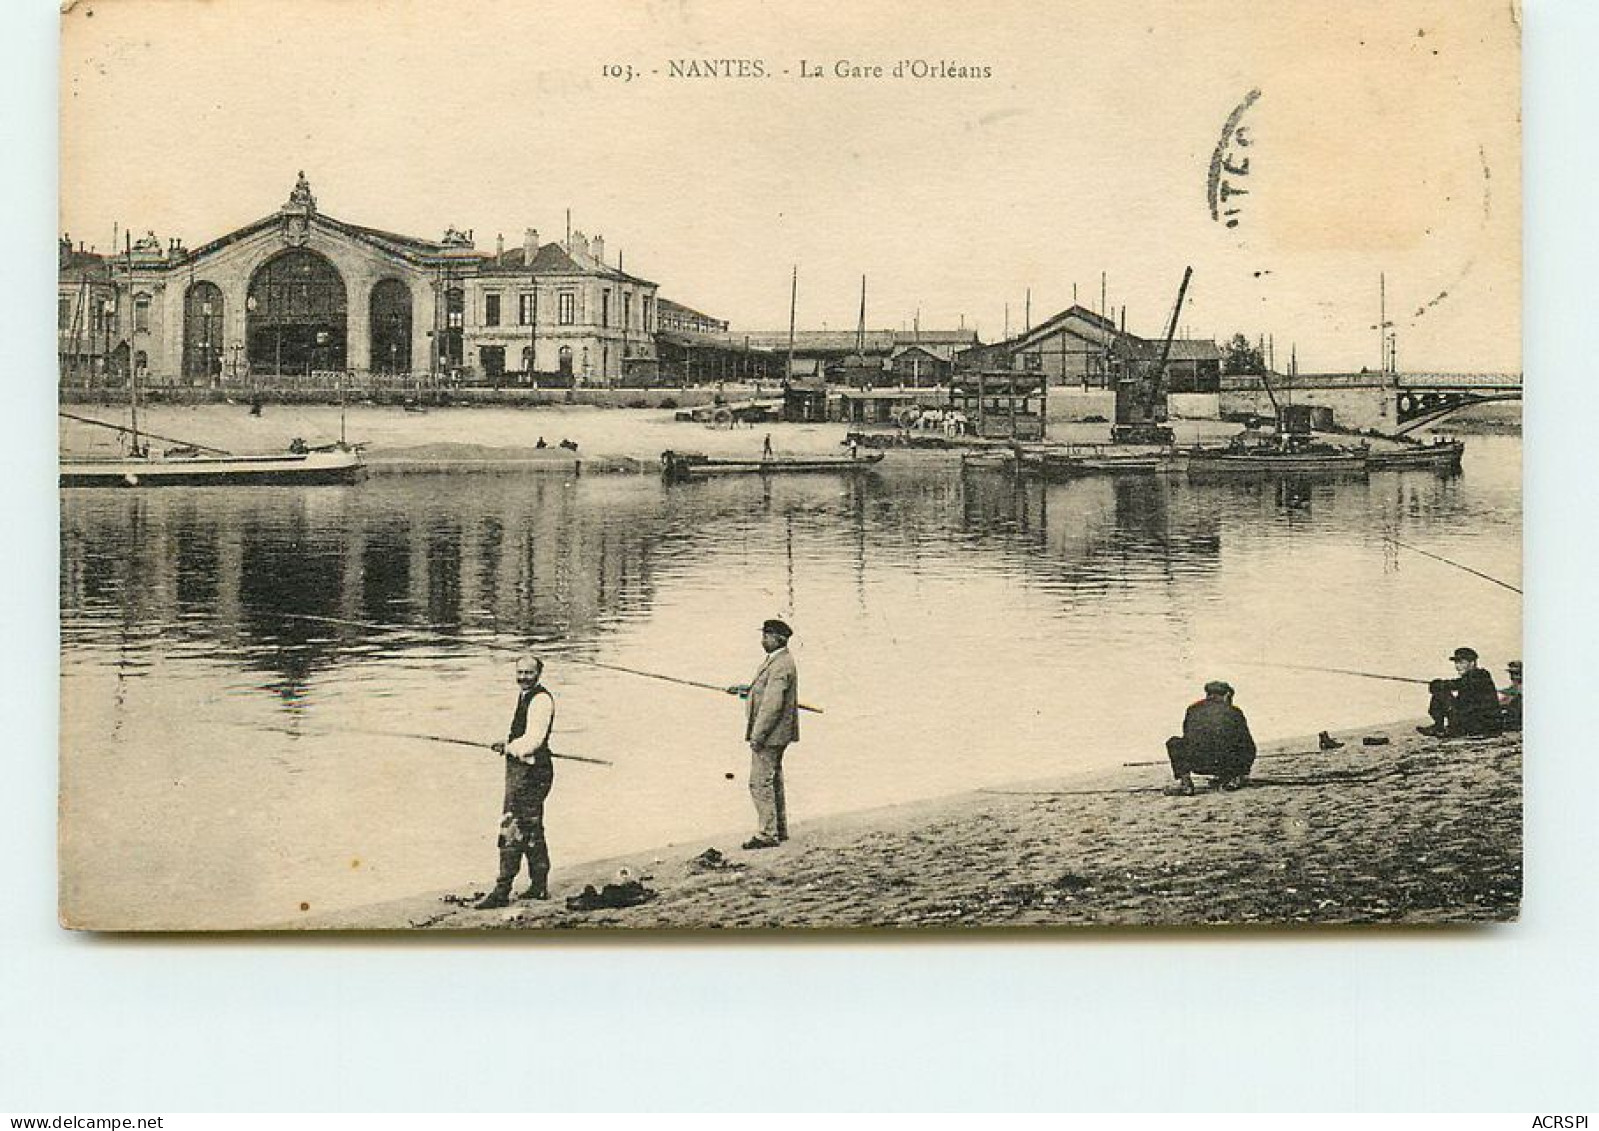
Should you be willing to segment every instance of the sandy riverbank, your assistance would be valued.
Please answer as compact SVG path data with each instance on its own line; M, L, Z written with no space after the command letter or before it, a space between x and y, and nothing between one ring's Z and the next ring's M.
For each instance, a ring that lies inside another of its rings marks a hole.
M803 797L791 799L798 816L791 841L776 850L743 851L741 833L555 870L550 902L518 902L503 910L477 911L462 903L485 890L491 873L460 888L286 925L326 929L750 928L961 927L1351 923L1436 924L1511 920L1518 914L1522 883L1521 736L1448 743L1420 736L1406 723L1337 734L1346 746L1322 753L1313 738L1265 745L1250 789L1182 798L1162 794L1170 773L1162 766L1130 766L815 821L803 820ZM638 907L585 912L567 909L564 897L614 881L623 867L658 894ZM712 846L725 855L725 867L705 868L694 860ZM560 805L551 801L552 849L560 851ZM1362 736L1389 734L1390 745L1364 746Z

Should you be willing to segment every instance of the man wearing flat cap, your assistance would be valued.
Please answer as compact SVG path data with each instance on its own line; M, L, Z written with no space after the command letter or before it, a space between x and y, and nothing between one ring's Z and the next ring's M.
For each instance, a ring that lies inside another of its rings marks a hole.
M1211 776L1217 789L1236 790L1246 786L1256 753L1256 747L1243 712L1232 704L1234 689L1226 681L1214 680L1204 684L1205 698L1189 706L1185 713L1182 736L1168 739L1167 750L1176 784L1168 789L1169 793L1191 797L1195 791L1192 774Z
M786 648L793 630L782 620L770 619L762 624L762 646L766 655L751 683L728 688L729 693L742 695L747 701L746 739L752 753L749 787L759 823L757 834L742 846L746 849L774 848L788 837L781 759L788 745L798 741L798 697L796 664Z
M1502 728L1498 690L1490 673L1477 666L1479 655L1473 648L1461 646L1448 657L1454 663L1457 674L1455 679L1434 680L1428 685L1431 696L1428 709L1433 724L1417 728L1419 733L1437 737L1487 737L1501 734Z

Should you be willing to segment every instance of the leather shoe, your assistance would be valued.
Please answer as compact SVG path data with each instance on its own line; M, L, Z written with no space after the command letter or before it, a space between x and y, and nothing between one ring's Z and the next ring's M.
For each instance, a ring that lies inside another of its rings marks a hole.
M518 894L518 900L535 900L544 901L550 898L547 887L543 885L537 885L535 886L530 886Z
M778 841L768 839L764 837L757 836L743 843L742 847L747 850L752 850L774 848L780 846Z
M472 906L476 909L483 910L502 908L509 905L509 890L497 887Z

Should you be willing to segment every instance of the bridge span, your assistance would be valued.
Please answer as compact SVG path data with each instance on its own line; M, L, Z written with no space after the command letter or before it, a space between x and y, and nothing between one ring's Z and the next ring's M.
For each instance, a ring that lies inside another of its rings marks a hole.
M1265 387L1268 380L1279 402L1316 404L1330 407L1341 426L1403 434L1435 422L1465 408L1478 404L1521 400L1523 386L1521 373L1457 372L1416 372L1380 372L1222 375L1220 405L1224 413L1271 414L1271 399Z

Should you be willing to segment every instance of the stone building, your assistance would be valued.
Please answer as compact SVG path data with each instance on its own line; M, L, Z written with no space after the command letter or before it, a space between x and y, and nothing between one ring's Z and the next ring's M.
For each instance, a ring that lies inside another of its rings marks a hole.
M73 245L69 236L60 240L58 259L58 357L61 382L86 386L105 385L121 381L127 365L127 351L117 318L117 292L105 257L90 249Z
M540 244L536 230L528 229L521 249L477 251L472 233L450 228L436 241L356 225L322 213L303 173L286 201L275 213L190 251L174 240L163 246L153 233L93 265L63 249L59 315L64 380L76 381L84 366L66 363L67 345L93 332L95 303L112 326L110 355L131 358L152 385L220 385L246 380L341 374L429 375L492 382L550 375L577 384L614 384L635 361L653 365L656 284L605 264L603 240L574 233L566 244ZM104 315L105 292L115 307Z

